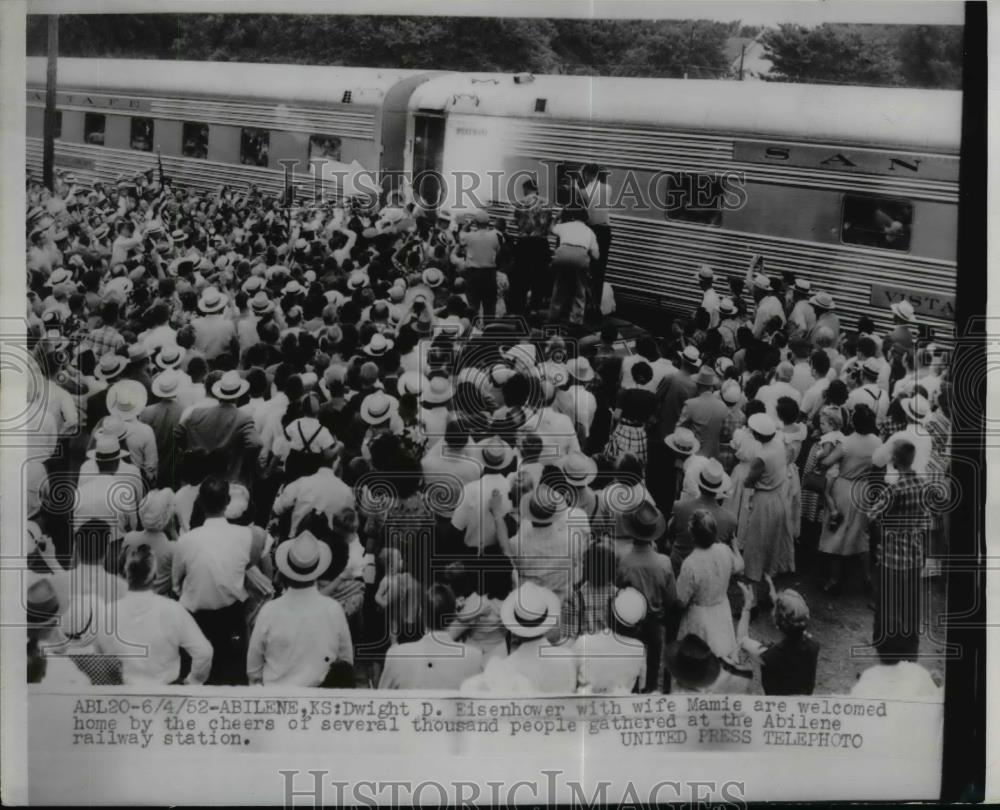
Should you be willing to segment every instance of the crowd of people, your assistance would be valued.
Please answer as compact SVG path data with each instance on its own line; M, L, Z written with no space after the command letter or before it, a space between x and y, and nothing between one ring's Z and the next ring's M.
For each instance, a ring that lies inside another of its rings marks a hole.
M527 181L511 226L485 211L430 211L393 194L380 208L356 200L300 206L252 187L205 192L179 188L152 172L104 184L58 175L53 191L29 181L27 227L30 445L26 469L29 682L84 684L247 684L514 692L749 691L809 695L821 657L850 655L824 646L810 632L810 609L798 591L774 586L793 572L821 577L830 600L850 587L875 588L873 642L885 662L868 679L901 693L932 694L935 682L917 663L923 583L946 548L947 524L925 493L948 479L950 396L945 348L932 344L908 301L892 304L892 329L881 335L867 316L847 325L832 294L751 259L745 275L725 277L702 265L690 283L701 304L661 336L641 335L631 348L620 340L603 271L614 240L598 167L587 168L571 205L557 209ZM779 642L750 638L750 618L770 607Z

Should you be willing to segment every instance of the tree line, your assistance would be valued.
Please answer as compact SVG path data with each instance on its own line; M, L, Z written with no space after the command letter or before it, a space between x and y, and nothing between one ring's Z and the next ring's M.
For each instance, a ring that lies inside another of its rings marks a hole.
M645 77L736 78L727 45L732 37L757 37L774 66L769 80L957 89L961 87L963 30L955 26L852 25L826 24L809 28L793 24L761 29L734 21L618 20L381 16L189 14L138 14L134 15L64 15L60 21L60 54L66 56L289 63L489 72L521 72ZM27 54L44 55L46 47L46 18L34 15L27 18Z

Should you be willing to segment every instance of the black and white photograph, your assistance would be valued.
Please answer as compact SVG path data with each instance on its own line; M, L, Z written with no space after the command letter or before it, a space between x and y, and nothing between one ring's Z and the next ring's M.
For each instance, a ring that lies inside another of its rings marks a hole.
M2 370L4 802L15 804L680 804L741 808L756 800L982 800L987 797L987 398L992 340L987 295L987 4L971 2L377 2L27 2L2 9Z

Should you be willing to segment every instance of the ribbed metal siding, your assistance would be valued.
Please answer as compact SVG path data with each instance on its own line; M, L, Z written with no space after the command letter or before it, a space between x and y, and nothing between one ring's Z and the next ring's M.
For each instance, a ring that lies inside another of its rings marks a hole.
M320 109L199 99L129 97L121 96L125 100L136 100L150 103L149 111L101 109L96 111L109 115L132 115L174 120L193 121L235 126L252 126L279 130L371 140L375 137L375 110L363 106L335 105ZM89 112L96 110L85 106L65 106L61 108Z
M205 191L214 191L224 184L244 187L249 183L254 183L265 193L280 194L285 186L284 171L193 159L163 156L164 172L175 181L175 186ZM59 155L75 158L85 158L94 162L94 169L67 168L66 170L82 180L112 182L119 176L133 177L138 172L158 168L155 154L59 142L56 145L57 165ZM42 168L42 140L37 138L27 138L26 153L27 167L40 176ZM311 192L312 178L308 175L294 174L294 182L307 185ZM324 193L331 199L339 199L334 186L324 183Z
M786 270L811 281L815 289L829 291L835 298L845 328L853 328L854 318L867 313L883 330L890 327L889 312L870 306L870 287L872 283L953 296L956 288L956 264L952 262L876 252L850 246L832 245L670 222L657 222L618 214L612 220L613 235L606 280L614 286L617 300L652 307L661 307L686 317L700 304L701 294L693 278L698 266L707 262L718 274L744 277L751 254L763 254L769 274L777 275ZM954 323L923 316L922 320L936 325L942 339L953 331ZM512 223L512 207L496 205L492 212ZM722 280L715 286L722 295L728 291L728 283Z
M518 121L505 143L508 153L552 161L589 160L608 166L653 172L676 171L715 173L726 171L742 172L755 181L795 187L862 191L923 200L958 203L958 185L953 182L858 174L839 171L743 162L733 160L733 136L720 136L592 125L587 123Z

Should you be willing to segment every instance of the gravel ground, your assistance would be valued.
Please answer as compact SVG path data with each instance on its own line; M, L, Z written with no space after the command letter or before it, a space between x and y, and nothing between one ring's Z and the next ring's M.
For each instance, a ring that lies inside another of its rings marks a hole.
M824 595L821 589L823 581L819 572L807 571L779 576L775 581L776 589L793 588L801 593L810 607L811 619L809 631L821 645L815 694L847 694L862 671L875 662L875 653L870 644L874 617L874 605L872 597L864 593L856 576L853 582L849 581L841 595L834 597ZM926 637L921 641L920 663L929 669L940 684L944 684L944 632L942 628L936 632L937 638ZM944 578L925 579L925 614L933 623L946 609ZM751 624L750 635L764 642L780 639L780 633L774 628L769 611L762 611Z

